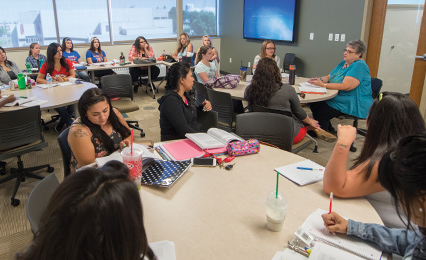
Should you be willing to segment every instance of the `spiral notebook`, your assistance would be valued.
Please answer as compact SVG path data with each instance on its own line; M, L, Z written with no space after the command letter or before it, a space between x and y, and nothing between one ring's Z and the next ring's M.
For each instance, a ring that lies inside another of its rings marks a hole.
M168 161L156 160L150 164L148 168L143 171L141 183L148 185L154 185L162 187L171 187L193 164L191 160L181 161Z
M328 232L324 226L323 220L321 216L322 214L327 213L326 210L318 209L311 214L303 224L302 227L317 241L321 241L325 243L353 254L364 258L374 260L380 260L383 252L371 245L359 238L354 236L348 236L345 234L332 233Z

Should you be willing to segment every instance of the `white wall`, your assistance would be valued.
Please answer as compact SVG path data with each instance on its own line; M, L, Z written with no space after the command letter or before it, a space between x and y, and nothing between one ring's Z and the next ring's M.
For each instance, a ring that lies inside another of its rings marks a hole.
M386 16L382 45L379 64L378 77L383 80L383 86L382 91L391 91L403 93L409 93L411 82L418 40L423 10L423 5L419 11L415 5L388 5Z

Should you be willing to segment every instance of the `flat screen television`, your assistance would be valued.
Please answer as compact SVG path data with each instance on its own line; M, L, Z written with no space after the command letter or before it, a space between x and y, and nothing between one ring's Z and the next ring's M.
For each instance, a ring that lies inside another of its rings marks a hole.
M266 1L262 0L244 0L244 11L243 34L245 39L266 39L279 41L294 42L294 28L295 20L296 0L270 0Z

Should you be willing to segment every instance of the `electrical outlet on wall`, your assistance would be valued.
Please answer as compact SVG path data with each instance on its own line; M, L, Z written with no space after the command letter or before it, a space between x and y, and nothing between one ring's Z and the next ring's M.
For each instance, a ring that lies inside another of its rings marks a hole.
M339 34L335 34L335 41L339 41Z
M341 34L340 40L342 41L340 42L344 42L345 40L345 34Z
M331 41L333 41L333 33L330 33L329 36L328 40Z
M314 38L314 33L310 33L310 40L313 40Z
M232 63L232 58L229 58L229 62Z

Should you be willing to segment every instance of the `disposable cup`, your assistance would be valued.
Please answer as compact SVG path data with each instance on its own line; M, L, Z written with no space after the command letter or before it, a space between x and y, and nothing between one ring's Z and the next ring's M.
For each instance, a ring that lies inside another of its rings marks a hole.
M274 191L269 193L265 200L267 221L267 226L269 230L277 232L282 230L287 210L289 203L283 194L279 192L276 199L276 192Z
M134 181L138 188L139 189L141 188L142 168L142 157L143 151L135 148L133 148L133 153L131 153L131 151L130 147L127 147L122 150L121 154L122 156L123 162L129 169L129 178Z

